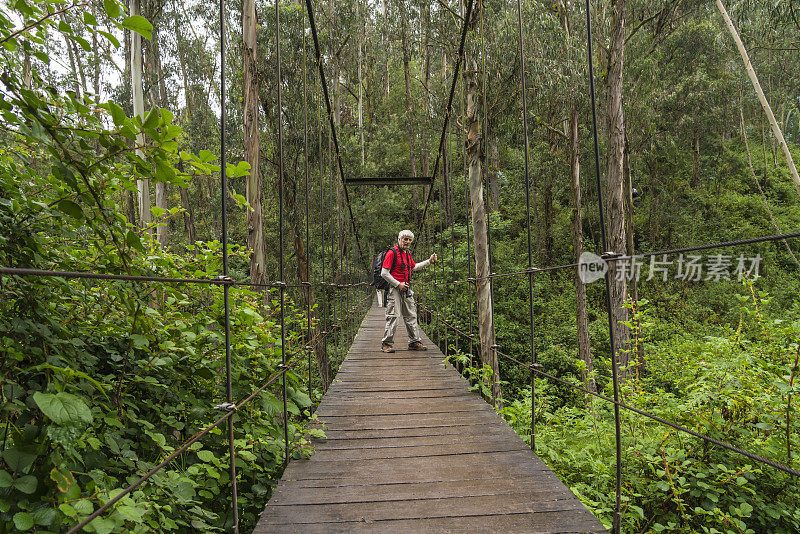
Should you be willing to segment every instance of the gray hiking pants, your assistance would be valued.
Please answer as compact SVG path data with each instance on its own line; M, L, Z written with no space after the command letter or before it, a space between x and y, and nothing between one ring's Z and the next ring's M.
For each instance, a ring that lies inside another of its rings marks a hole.
M386 320L385 333L381 343L392 345L394 342L394 336L398 323L398 316L402 314L409 340L409 344L417 341L421 342L422 340L417 318L417 311L416 304L413 297L406 297L396 288L390 288L388 295L386 310Z

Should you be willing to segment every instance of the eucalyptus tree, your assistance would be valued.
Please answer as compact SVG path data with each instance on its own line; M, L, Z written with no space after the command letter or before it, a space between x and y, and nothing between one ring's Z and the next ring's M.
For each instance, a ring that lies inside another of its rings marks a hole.
M479 93L480 72L476 56L465 47L463 72L466 100L465 114L463 118L466 135L466 149L469 166L468 176L471 205L471 216L473 232L477 303L481 361L493 371L491 388L493 400L496 406L502 406L502 394L500 386L499 367L496 346L491 285L489 277L491 270L489 262L487 220L483 190L484 174L482 160L481 99L486 97ZM479 0L473 6L472 11L467 20L467 1L461 0L461 14L469 29L474 30L479 22L483 3Z
M255 284L267 282L264 240L264 225L262 219L262 205L259 129L259 81L257 71L258 53L256 4L255 0L244 0L242 4L242 13L241 24L242 28L243 76L243 128L245 151L245 160L250 164L250 171L246 181L246 197L250 208L247 212L246 222L248 246L251 250L250 265L250 281Z

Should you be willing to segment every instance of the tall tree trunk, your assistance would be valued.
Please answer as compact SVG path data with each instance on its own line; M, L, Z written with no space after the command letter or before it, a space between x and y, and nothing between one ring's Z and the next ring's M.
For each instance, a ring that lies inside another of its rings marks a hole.
M286 207L287 217L291 231L296 260L297 276L301 283L310 282L307 266L309 260L307 250L303 239L304 233L303 217L301 216L296 197L297 185L293 173L284 172L285 194L284 198ZM317 313L313 291L302 291L304 302L310 312L312 325L313 349L323 391L327 391L330 384L330 365L322 336L323 326Z
M422 33L424 37L421 44L421 56L423 59L423 85L425 89L425 115L429 120L432 116L432 100L430 86L431 68L429 38L430 18L430 4L426 2L421 9L423 15L421 19ZM421 164L422 176L430 176L429 162L428 139L427 130L423 127L420 132L422 145Z
M65 44L67 49L70 66L73 76L73 90L75 93L77 98L80 99L81 95L81 90L79 81L78 70L76 64L74 45L70 40L64 37Z
M465 86L467 105L464 119L467 136L466 141L466 149L469 165L468 175L471 205L471 212L474 242L474 253L477 281L476 285L478 314L478 326L480 342L480 357L482 362L493 370L492 395L496 406L502 406L502 395L499 379L499 367L495 345L496 341L492 311L492 296L490 282L488 276L491 272L490 267L487 240L487 216L484 205L483 180L481 145L480 95L477 81L479 77L478 64L472 54L465 51L463 78ZM482 5L478 1L473 10L471 20L467 22L473 30ZM461 8L462 16L466 16L466 1L461 0Z
M387 102L390 95L390 59L391 55L390 42L387 36L389 31L388 20L388 11L387 0L381 0L381 8L383 19L383 29L381 37L383 46L382 49L385 53L386 62L385 63L385 98Z
M625 226L624 199L624 170L625 126L623 110L623 69L625 38L625 0L613 0L611 4L612 16L610 30L610 45L608 66L606 115L608 140L607 144L606 201L606 210L608 245L609 250L623 255L627 249ZM610 311L616 343L617 358L623 379L627 377L627 370L630 360L628 345L630 334L629 329L624 323L628 321L628 312L625 306L627 295L627 281L617 262L610 262L607 275L610 279Z
M496 134L488 138L489 156L489 167L487 170L489 176L490 196L490 208L492 212L498 212L500 204L499 195L499 152Z
M580 156L578 130L578 112L577 105L573 102L570 110L569 119L564 121L564 134L568 142L570 177L570 185L573 202L573 242L575 263L579 262L583 251L582 200L580 173ZM586 287L576 269L574 276L574 282L576 290L576 329L579 358L585 363L582 372L582 378L585 388L592 393L597 391L595 382L593 378L593 361L589 336ZM559 20L568 42L570 38L571 29L569 24L568 7L566 0L559 0L557 7ZM592 398L591 395L586 395L585 401L588 406Z
M174 30L177 44L178 60L185 101L186 120L190 122L192 118L192 113L194 109L194 100L190 91L186 67L186 57L185 44L179 23L178 9L176 4L177 0L173 0L173 8L176 13L174 20ZM188 240L190 244L194 244L198 240L197 236L193 210L189 197L188 187L180 187L180 195L182 208L185 210L184 215L184 224ZM202 206L203 193L202 182L198 181L198 190ZM183 171L183 165L182 160L178 159L179 170Z
M693 167L692 174L691 187L695 189L699 188L700 184L699 179L699 168L700 146L700 138L698 134L695 134L693 141L693 146L692 150L693 154Z
M143 60L142 53L142 38L137 32L131 32L131 67L132 93L134 114L144 121L144 99L142 81ZM139 216L139 221L142 228L148 227L152 223L151 214L151 205L149 189L149 179L141 179L137 181ZM141 15L141 0L130 0L130 16ZM144 135L140 133L137 137L137 143L141 146L145 144ZM140 149L136 151L140 157L144 157L144 151Z
M625 140L625 145L623 165L626 237L626 254L632 257L635 253L634 234L634 216L633 193L632 176L630 164L630 144L626 131ZM637 329L635 339L636 363L635 361L637 376L644 368L645 363L644 356L644 346L641 337L641 325L637 324ZM634 270L629 271L633 273L631 289L631 300L633 308L638 313L639 300L638 283L638 274L635 269L635 267L632 262L631 266Z
M189 244L195 244L197 240L196 230L194 220L194 210L189 198L188 189L183 187L179 187L182 208L184 209L184 226L187 236ZM183 161L179 158L178 161L178 168L180 172L184 171Z
M580 172L577 107L573 105L568 124L565 124L569 143L569 151L570 179L573 202L573 231L574 253L575 262L578 262L583 251L583 238ZM576 313L577 337L579 357L585 364L582 376L586 389L592 392L596 392L595 380L591 377L593 370L593 362L589 335L586 291L586 287L576 270L574 274L574 280L576 291ZM587 396L587 405L591 397Z
M403 58L404 75L405 83L406 107L407 133L412 177L416 178L418 176L415 152L415 139L416 135L413 118L413 106L411 88L410 63L410 56L408 42L408 24L405 3L400 1L399 8L401 19L401 42ZM420 222L420 215L419 211L420 201L418 187L413 187L413 211L415 226L419 226Z
M365 141L364 132L363 109L363 84L362 80L363 58L364 36L364 22L361 17L361 11L360 0L355 0L356 8L356 19L358 26L358 118L359 138L361 150L361 165L365 165Z
M158 97L150 100L156 102L161 107L167 108L168 102L165 79L160 54L160 35L156 26L153 30L149 48L151 53L151 64L156 80L151 81L151 86L155 86L158 90ZM167 209L167 184L158 180L155 185L155 206L166 211ZM156 234L157 243L162 246L166 246L168 241L168 224L165 222L157 227Z
M246 180L246 197L251 209L247 211L247 242L251 251L250 264L250 281L254 284L265 283L267 279L261 202L262 192L260 169L259 116L259 90L257 72L257 25L255 0L243 0L242 8L243 64L243 88L244 104L243 111L245 159L250 165L250 173Z
M723 18L728 29L734 40L742 58L748 75L756 92L763 109L767 116L771 126L773 134L780 145L787 163L796 190L800 195L800 177L796 168L790 151L770 106L765 96L751 63L746 49L721 0L716 0L717 7Z
M24 68L23 77L23 85L26 89L30 90L32 86L32 75L30 54L27 50L24 55L24 61L23 70Z
M96 97L100 97L100 59L101 55L96 31L92 33L92 39L93 67L92 75L93 81L93 90ZM97 7L97 3L91 3L91 11L95 18L98 18Z
M449 227L454 224L454 214L451 176L452 168L452 162L449 150L449 139L446 139L445 142L443 158L444 164L444 170L443 177L445 189L445 203L446 219ZM446 51L442 52L442 74L441 79L443 94L447 91L447 72L448 56Z

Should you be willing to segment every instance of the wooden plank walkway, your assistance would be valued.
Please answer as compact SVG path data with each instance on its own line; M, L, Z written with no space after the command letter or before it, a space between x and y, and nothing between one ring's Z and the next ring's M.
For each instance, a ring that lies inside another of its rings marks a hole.
M253 532L453 532L606 533L600 522L586 509L485 401L469 390L467 382L449 365L443 364L444 355L425 337L428 352L408 352L404 326L399 326L393 355L379 352L384 326L384 308L373 307L363 322L346 359L316 413L326 426L326 439L317 442L312 458L291 461Z

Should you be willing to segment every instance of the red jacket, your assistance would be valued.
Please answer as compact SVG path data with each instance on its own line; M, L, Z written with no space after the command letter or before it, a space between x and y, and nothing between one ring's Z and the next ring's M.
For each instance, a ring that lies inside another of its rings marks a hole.
M409 283L411 276L411 272L416 265L409 251L399 251L398 246L395 246L386 253L382 268L390 269L390 273L399 283ZM399 258L395 261L395 254ZM391 267L394 262L394 268Z

